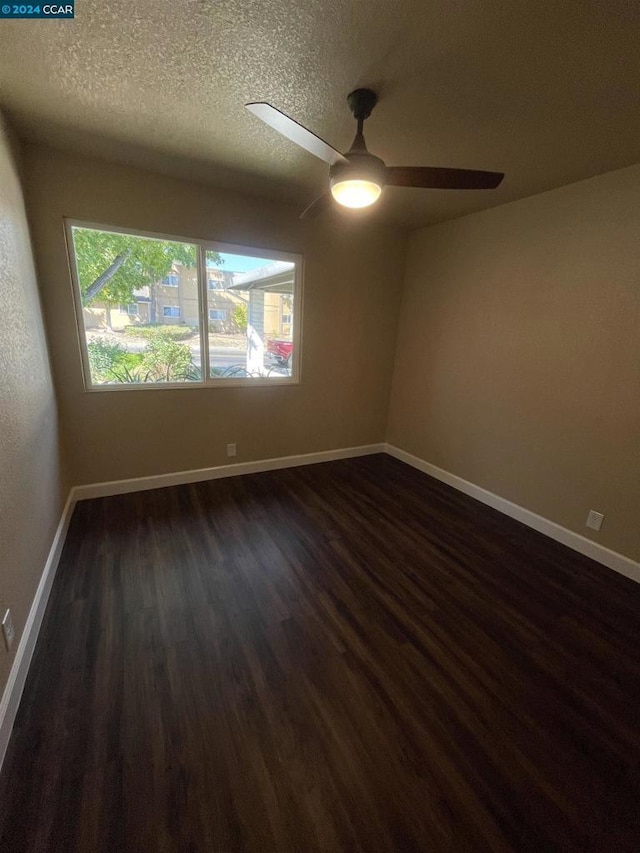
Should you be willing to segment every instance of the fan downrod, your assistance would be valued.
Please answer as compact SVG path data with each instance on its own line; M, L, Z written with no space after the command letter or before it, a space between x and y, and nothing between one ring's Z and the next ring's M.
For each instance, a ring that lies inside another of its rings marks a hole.
M360 88L351 92L347 97L349 108L356 120L363 121L369 117L378 100L378 98L375 92L366 88Z

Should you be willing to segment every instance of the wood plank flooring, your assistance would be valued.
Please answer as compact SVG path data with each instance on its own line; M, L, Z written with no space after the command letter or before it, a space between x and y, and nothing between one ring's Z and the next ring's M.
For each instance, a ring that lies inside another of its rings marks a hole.
M0 851L204 851L366 851L636 853L640 850L640 587L387 456L381 455L82 502L76 507L0 782Z

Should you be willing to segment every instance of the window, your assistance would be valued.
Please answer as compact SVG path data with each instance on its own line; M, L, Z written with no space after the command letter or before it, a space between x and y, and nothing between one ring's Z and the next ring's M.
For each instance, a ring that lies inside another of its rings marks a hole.
M301 256L161 235L142 235L123 230L68 221L66 225L86 390L143 389L147 387L183 388L235 384L263 385L299 382L301 290ZM168 305L164 286L176 287L176 305ZM135 324L126 322L121 313L137 317Z
M283 313L282 316L281 321L283 325L290 325L292 321L290 313Z
M295 376L295 352L297 348L293 333L297 326L293 323L286 336L281 334L279 318L285 305L294 306L299 286L300 262L291 256L266 256L252 253L222 252L208 248L205 259L206 267L223 267L225 275L222 283L223 290L207 293L209 317L220 310L215 307L223 294L233 306L227 310L227 325L224 334L210 334L208 354L210 379L268 378L284 380Z

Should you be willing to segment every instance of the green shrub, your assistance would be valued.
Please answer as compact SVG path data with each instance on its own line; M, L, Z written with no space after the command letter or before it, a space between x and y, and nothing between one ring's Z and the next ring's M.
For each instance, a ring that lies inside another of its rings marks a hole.
M246 332L248 321L248 308L246 304L239 304L234 307L232 315L233 321L239 332Z
M153 327L145 325L126 325L123 330L126 336L147 337L149 336L149 333Z
M119 360L119 364L126 367L130 369L134 369L141 366L143 359L143 354L141 353L125 352L123 356Z
M188 339L197 331L187 325L130 325L125 327L125 335L140 337L150 340L153 340L158 337L164 337L175 341Z
M150 381L168 382L173 381L185 381L193 367L190 349L186 345L180 344L164 336L154 336L143 353L142 364L143 369L149 372Z
M126 365L115 366L111 373L112 382L113 381L125 384L142 384L153 381L148 372L144 372L140 367L135 367L131 368Z
M126 353L123 347L117 342L112 342L105 338L98 338L87 345L91 376L94 381L100 382L109 381L113 368Z
M142 372L143 354L127 352L120 343L110 341L104 338L99 338L88 344L89 361L92 379L96 382L121 382L126 383L148 381Z
M110 371L109 380L128 384L135 383L142 383L150 381L149 374L143 369L143 353L136 353L124 352L120 358L115 362Z

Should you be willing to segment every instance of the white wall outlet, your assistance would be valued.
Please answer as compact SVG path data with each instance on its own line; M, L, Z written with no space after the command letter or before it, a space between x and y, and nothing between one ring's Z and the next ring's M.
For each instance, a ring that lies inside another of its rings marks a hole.
M227 446L227 457L235 457L236 455L236 444L234 443L228 443Z
M2 627L5 645L7 652L11 649L15 636L15 632L10 609L7 610L2 621Z
M599 531L601 527L604 518L603 514L598 512L594 510L590 510L586 522L586 527L587 527L596 531Z

